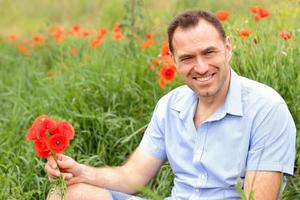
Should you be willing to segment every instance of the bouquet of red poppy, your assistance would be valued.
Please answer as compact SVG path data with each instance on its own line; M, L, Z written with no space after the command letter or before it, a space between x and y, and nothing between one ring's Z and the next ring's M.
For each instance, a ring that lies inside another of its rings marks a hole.
M69 145L71 139L73 139L75 133L73 128L68 122L63 120L61 121L56 121L50 117L46 115L41 115L35 119L32 125L27 132L26 139L34 142L34 145L37 156L43 158L47 158L51 155L56 161L57 159L56 153L62 153ZM65 197L66 189L66 184L62 176L60 176L52 182L52 186L51 191L59 192L60 196L63 198Z

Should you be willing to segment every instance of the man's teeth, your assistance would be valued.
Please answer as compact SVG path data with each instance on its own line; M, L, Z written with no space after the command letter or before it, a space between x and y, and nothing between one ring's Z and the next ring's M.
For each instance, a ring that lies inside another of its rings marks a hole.
M211 78L211 74L210 76L204 77L196 77L195 79L199 81L206 81L210 79Z

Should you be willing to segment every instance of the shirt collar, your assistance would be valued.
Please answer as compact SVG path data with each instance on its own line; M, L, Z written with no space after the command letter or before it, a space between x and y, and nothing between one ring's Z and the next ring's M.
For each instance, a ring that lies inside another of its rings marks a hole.
M242 90L240 77L238 75L232 68L231 71L231 77L230 84L226 99L225 100L224 106L226 113L233 115L239 116L243 116L242 94Z
M223 106L224 110L222 109L224 112L233 115L239 116L243 116L242 98L241 93L242 95L241 88L241 84L239 76L231 69L231 77L229 89ZM171 108L179 112L179 116L181 119L185 119L190 113L192 108L194 109L193 112L195 111L195 107L197 100L197 96L195 92L193 90L186 86L186 90L182 94L177 97L171 106Z

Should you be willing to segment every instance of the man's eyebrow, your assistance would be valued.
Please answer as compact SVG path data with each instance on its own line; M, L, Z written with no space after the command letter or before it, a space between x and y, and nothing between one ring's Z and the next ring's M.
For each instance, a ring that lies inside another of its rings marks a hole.
M178 59L182 59L192 57L194 56L191 54L181 54L183 55L179 55L178 58Z
M213 46L210 46L206 48L201 51L202 52L204 52L217 50L219 49Z

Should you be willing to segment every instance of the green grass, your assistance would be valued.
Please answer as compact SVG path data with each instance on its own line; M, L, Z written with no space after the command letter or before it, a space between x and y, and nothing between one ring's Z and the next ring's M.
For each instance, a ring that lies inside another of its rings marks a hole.
M298 27L300 10L297 1L286 3L266 1L259 3L255 1L235 1L229 4L225 0L218 3L193 1L169 1L165 2L144 1L137 13L142 15L135 26L142 33L153 32L157 43L149 49L141 49L136 40L128 38L120 42L113 42L110 34L101 46L95 49L88 48L90 39L67 38L64 42L58 44L49 40L44 44L31 50L32 55L28 58L16 50L17 44L6 40L6 35L15 33L26 39L37 33L46 33L46 26L58 23L67 28L74 24L79 24L83 27L98 28L104 26L111 28L116 21L132 20L123 1L101 1L97 3L78 0L71 4L64 0L60 5L54 1L35 1L29 6L27 1L13 3L2 0L0 4L2 10L6 5L5 16L0 21L0 25L7 28L1 30L0 49L0 183L0 199L44 199L49 189L49 182L43 169L45 161L36 157L32 145L25 141L25 135L34 118L42 114L47 114L58 119L62 118L71 122L76 130L76 136L66 154L70 155L80 162L95 166L117 165L123 163L128 156L137 146L149 121L156 102L161 96L182 83L178 78L163 90L158 85L157 71L149 71L150 59L157 57L167 24L173 15L183 9L194 7L206 7L214 11L220 9L228 9L232 13L229 19L224 25L234 44L232 67L240 74L267 84L276 89L285 99L294 118L298 131L300 127L300 31ZM172 172L166 163L155 180L151 182L149 188L156 194L163 196L169 195L172 184ZM300 187L299 169L300 161L300 140L298 136L297 145L296 176L289 178L288 186L283 195L283 199L300 199ZM263 5L272 12L272 16L256 24L248 10L252 4ZM248 26L253 32L246 40L238 38L237 31ZM285 42L279 38L278 33L283 30L292 31L293 39ZM69 50L72 46L78 48L78 53L75 57L70 55ZM55 71L54 77L48 77L47 72L50 68ZM259 41L256 45L251 41L254 37ZM131 33L130 29L124 29L125 33ZM166 5L170 7L169 11L165 10ZM149 194L147 189L142 193Z

